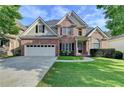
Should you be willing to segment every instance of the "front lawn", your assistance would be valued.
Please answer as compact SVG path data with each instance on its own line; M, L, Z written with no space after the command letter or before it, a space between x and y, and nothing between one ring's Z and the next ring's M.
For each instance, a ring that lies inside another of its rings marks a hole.
M60 56L59 55L58 60L82 60L84 58L81 56Z
M45 76L42 81L39 82L38 86L41 87L45 86L60 87L98 87L105 87L120 86L124 87L124 60L111 59L105 58L95 58L95 61L93 62L71 63L60 62L56 62L53 66Z

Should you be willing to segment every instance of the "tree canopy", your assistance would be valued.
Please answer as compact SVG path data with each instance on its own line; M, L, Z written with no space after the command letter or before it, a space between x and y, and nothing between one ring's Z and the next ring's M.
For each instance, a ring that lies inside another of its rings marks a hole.
M16 22L18 22L16 21L22 18L21 15L18 10L19 10L20 6L14 5L3 5L1 6L0 7L0 36L5 36L7 34L18 34L19 32L19 27L18 27Z
M112 35L115 36L119 35L124 34L124 6L118 5L98 5L97 8L99 9L103 9L104 10L105 18L107 19L106 26L109 30L110 29Z

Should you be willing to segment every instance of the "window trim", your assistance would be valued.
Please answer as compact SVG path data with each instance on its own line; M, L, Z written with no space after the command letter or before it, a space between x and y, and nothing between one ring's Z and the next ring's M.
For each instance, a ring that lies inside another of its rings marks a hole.
M35 33L45 33L45 25L43 24L38 24L36 25L36 29ZM40 25L42 27L42 31L40 31Z
M61 27L60 31L60 35L72 35L72 31L73 31L72 27Z
M60 51L73 51L73 43L60 43Z
M80 31L82 30L78 31L78 35L81 36L82 36L82 31ZM81 32L81 33L80 34L80 32Z

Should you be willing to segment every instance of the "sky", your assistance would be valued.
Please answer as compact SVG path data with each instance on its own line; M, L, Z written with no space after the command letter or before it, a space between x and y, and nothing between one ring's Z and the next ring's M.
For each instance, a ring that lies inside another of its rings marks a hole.
M99 9L97 9L95 5L64 5L66 6L62 5L32 5L34 6L30 5L24 5L26 6L21 6L20 10L19 11L21 14L23 18L21 21L24 25L30 25L36 18L40 16L40 17L46 21L54 19L60 19L67 13L73 10L74 11L79 15L82 19L83 20L90 26L92 27L99 26L103 31L107 31L109 30L105 27L106 21L107 20L103 17L105 16L103 12L104 12L103 10Z

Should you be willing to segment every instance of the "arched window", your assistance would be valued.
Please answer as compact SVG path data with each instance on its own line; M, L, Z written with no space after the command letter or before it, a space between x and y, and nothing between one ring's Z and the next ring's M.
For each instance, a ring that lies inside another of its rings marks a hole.
M92 41L92 48L98 49L99 47L100 49L100 40L99 40L95 38L93 38Z

